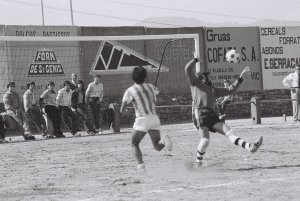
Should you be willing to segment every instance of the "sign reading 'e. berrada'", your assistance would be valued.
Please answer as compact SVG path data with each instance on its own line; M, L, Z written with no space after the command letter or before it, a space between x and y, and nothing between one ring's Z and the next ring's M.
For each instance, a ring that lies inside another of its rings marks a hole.
M34 63L30 64L30 67L28 73L29 76L36 76L55 75L64 75L63 67L62 66L58 61L55 55L54 51L50 50L38 50L35 57Z
M210 73L210 77L214 86L219 87L224 87L223 80L229 80L233 82L238 78L243 69L247 66L251 66L251 71L248 75L246 79L244 79L243 84L239 88L239 90L258 90L262 89L261 74L260 64L259 45L259 32L258 28L254 27L237 27L215 28L209 28L207 27L205 31L205 53L206 59L207 69ZM240 55L240 63L230 63L226 61L225 56L227 51L232 50L230 49L234 49L238 51Z
M262 63L263 81L263 85L264 89L283 89L284 87L282 81L288 74L295 71L295 66L300 64L300 27L260 27L260 37L261 47Z

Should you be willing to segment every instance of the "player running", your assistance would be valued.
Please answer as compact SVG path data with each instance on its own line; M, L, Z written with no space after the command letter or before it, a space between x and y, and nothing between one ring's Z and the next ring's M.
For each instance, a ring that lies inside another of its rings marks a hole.
M194 72L194 67L197 62L199 62L198 58L194 58L194 59L187 63L185 68L185 72L188 77L190 84L193 102L192 103L192 111L193 121L198 130L200 137L200 141L197 150L197 157L195 165L197 167L201 167L203 158L210 141L209 131L213 132L217 132L221 134L226 136L231 142L248 150L253 153L261 146L263 141L263 137L261 137L254 143L250 143L246 142L242 139L235 135L230 127L226 123L221 121L218 116L214 110L217 98L224 96L230 95L235 92L242 82L244 75L250 71L250 67L246 67L242 72L239 77L230 87L226 88L217 88L213 87L208 75L209 75L209 72Z
M132 79L136 83L125 91L122 101L121 109L120 110L121 114L125 112L127 106L131 103L133 104L135 110L136 118L133 126L132 137L132 152L138 163L137 167L138 171L144 171L145 167L144 162L142 158L142 154L140 149L139 144L148 131L149 134L154 147L158 151L160 151L166 146L169 151L173 150L172 149L172 143L170 139L167 135L161 140L160 129L160 120L156 113L156 96L159 92L157 88L152 85L152 84L144 82L147 76L147 72L145 68L139 66L135 67L132 73Z

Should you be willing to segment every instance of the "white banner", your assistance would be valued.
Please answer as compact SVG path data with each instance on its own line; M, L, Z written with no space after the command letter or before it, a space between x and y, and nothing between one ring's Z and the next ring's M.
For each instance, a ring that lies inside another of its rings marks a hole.
M283 89L284 87L282 81L288 74L295 71L295 66L300 64L300 27L260 27L261 52L262 58L263 85L264 89Z

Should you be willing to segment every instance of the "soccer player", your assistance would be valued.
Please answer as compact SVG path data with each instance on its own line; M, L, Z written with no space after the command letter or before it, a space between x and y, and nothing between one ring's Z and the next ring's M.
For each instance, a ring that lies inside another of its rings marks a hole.
M54 90L55 85L54 82L50 81L49 81L47 85L47 90L44 91L40 98L40 105L41 107L43 112L48 116L52 123L53 124L54 134L57 138L61 138L65 137L61 130L61 118L60 113L56 104L56 100L55 102L56 97L56 93Z
M237 80L227 89L223 88L217 88L213 87L211 82L209 78L209 72L194 72L194 67L197 62L199 62L198 58L194 58L194 59L187 63L185 67L185 72L189 79L193 102L192 103L192 109L193 121L198 130L200 137L200 141L198 145L197 152L197 157L195 165L197 167L201 167L203 158L210 141L209 131L213 132L217 132L221 134L226 136L233 144L240 146L248 150L253 153L262 145L263 139L261 136L255 143L250 143L246 142L242 139L235 135L233 131L226 123L221 121L218 116L214 110L216 102L216 98L223 96L231 95L239 87L243 80L245 74L250 71L250 67L246 67L242 72Z
M78 80L78 82L76 88L72 94L71 103L72 101L72 111L74 111L78 116L82 118L84 124L85 130L86 130L88 134L93 135L97 134L93 124L90 122L87 116L87 106L85 100L85 91L84 84L82 80Z
M94 81L88 85L85 98L86 98L86 103L90 105L92 111L94 124L98 132L101 133L103 132L101 128L100 127L100 105L103 98L103 85L100 81L100 75L94 75Z
M7 91L3 96L3 100L4 106L6 110L6 114L13 118L18 124L19 128L23 130L24 132L23 136L25 140L35 140L35 138L31 133L31 131L28 120L23 110L22 105L22 101L18 94L15 91L15 82L9 82L7 85Z
M71 104L72 92L74 92L70 89L71 85L70 81L64 81L64 87L58 91L58 93L56 99L56 103L58 106L58 108L64 119L65 123L66 123L69 130L71 130L71 134L75 136L80 136L80 134L77 134L78 128L78 124L77 126L78 120L77 115L72 111ZM69 121L69 117L70 118L72 122Z
M27 86L27 89L23 95L23 104L25 112L26 117L28 118L29 122L33 122L39 130L43 133L43 137L46 138L53 138L53 136L52 135L48 135L48 130L47 132L46 124L42 115L36 103L35 97L34 94L35 86L36 88L35 82L28 82L26 88Z
M298 121L300 121L300 103L299 99L300 89L300 65L297 65L296 68L295 72L291 73L284 78L283 81L283 85L286 87L291 89L291 95L293 111L293 117L295 122Z
M173 150L172 149L172 143L167 135L165 135L165 138L161 140L160 129L160 122L159 118L156 113L156 96L159 92L157 88L152 85L152 84L144 82L147 76L147 72L145 68L138 66L140 67L135 67L132 73L132 79L136 83L125 91L122 101L122 104L120 110L121 114L125 112L127 107L131 102L133 105L135 110L136 118L133 126L132 137L132 151L134 156L137 161L138 165L137 166L139 172L145 170L145 167L141 151L139 145L141 141L148 131L154 147L157 151L161 151L166 145L169 151Z

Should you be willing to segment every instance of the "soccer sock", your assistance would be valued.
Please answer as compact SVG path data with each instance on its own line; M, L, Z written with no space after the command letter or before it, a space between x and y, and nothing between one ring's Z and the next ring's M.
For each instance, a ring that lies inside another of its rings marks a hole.
M199 143L197 150L197 160L195 161L200 162L201 162L208 146L209 144L210 139L206 138L202 138Z
M242 139L234 135L229 135L227 136L230 141L234 144L241 147L246 148L244 149L250 150L250 143L246 142Z

